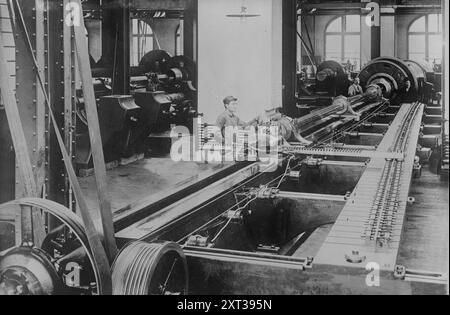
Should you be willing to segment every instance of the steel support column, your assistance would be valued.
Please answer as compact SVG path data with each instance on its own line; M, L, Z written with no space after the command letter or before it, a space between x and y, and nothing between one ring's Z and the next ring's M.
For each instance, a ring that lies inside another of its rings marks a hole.
M73 87L71 78L72 70L71 62L73 53L71 46L72 39L69 32L67 33L68 26L64 24L65 18L65 1L48 0L47 4L48 6L47 13L44 19L46 21L44 38L46 43L47 79L48 92L57 123L66 142L66 146L70 149L71 129L70 127L73 120L72 108L70 104L73 100L71 91ZM63 205L70 207L69 202L70 190L62 157L56 137L49 125L47 125L49 135L47 148L49 156L48 181L49 183L48 198Z
M19 111L24 130L25 135L37 186L36 190L39 196L43 193L43 188L45 179L46 155L44 133L46 123L44 102L40 98L38 92L36 77L32 59L27 49L27 44L23 37L18 29L16 29L15 41L16 45L16 93ZM41 46L44 41L43 23L44 19L43 17L45 5L43 0L30 1L28 0L18 0L19 4L22 10L27 29L31 37L33 48L36 54L40 56L44 54L44 48ZM16 175L16 198L21 198L26 196L24 189L24 183L20 182L20 177ZM42 57L37 60L42 63L41 67L46 66Z
M197 28L197 24L198 0L192 0L189 5L186 9L184 13L184 33L183 37L184 43L184 55L192 59L193 60L197 61L197 35L198 33Z
M287 115L293 117L297 117L298 113L296 105L296 96L295 98L296 85L297 39L297 1L293 0L283 0L283 43L282 45L283 49L283 63L282 67L283 85L283 107L285 110Z

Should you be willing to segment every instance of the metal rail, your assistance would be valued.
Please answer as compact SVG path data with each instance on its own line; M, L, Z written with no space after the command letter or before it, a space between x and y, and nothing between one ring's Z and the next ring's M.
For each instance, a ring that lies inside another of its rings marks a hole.
M405 156L404 161L376 158L371 160L354 191L349 197L345 206L315 259L316 264L352 267L358 268L365 265L358 264L357 261L367 262L376 262L382 270L391 272L395 269L409 195L409 191L412 179L414 163L420 131L421 122L424 105L420 103L403 105L377 150L381 152L403 152Z
M379 181L376 195L370 213L365 232L363 236L366 240L375 241L376 245L383 246L390 242L398 211L400 202L399 197L401 175L403 171L404 165L403 161L396 160L392 160L387 162L384 168L381 179ZM401 123L401 127L397 132L397 136L394 144L391 150L405 150L412 123L417 114L419 107L419 103L416 103L409 111Z
M337 157L346 157L369 158L382 158L402 161L404 158L403 152L383 152L367 150L358 149L328 148L325 147L321 148L309 148L302 146L287 146L283 148L283 153L289 154L304 155L332 156Z

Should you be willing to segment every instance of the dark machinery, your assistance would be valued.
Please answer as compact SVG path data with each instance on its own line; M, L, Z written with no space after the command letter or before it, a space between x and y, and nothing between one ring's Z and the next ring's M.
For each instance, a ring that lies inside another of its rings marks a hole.
M288 134L298 133L308 143L291 142L280 147L280 165L275 172L265 172L265 166L258 163L245 163L238 171L214 184L162 208L152 207L146 218L131 223L116 233L118 244L123 247L112 268L113 292L117 294L281 294L346 294L350 293L381 294L418 293L426 286L438 293L446 291L445 278L441 273L412 271L399 265L398 259L406 207L411 200L408 195L412 177L420 171L417 143L435 143L427 138L427 129L434 130L439 122L425 112L435 110L433 104L422 102L434 98L436 87L431 80L432 76L424 67L412 62L404 62L394 58L382 58L372 61L359 75L365 91L363 95L352 97L337 97L328 107L288 123L292 129ZM86 293L102 292L96 281L96 265L89 262L89 250L85 250L82 231L73 234L78 237L74 241L58 236L65 228L48 237L50 245L33 250L21 247L3 253L0 264L14 260L14 269L10 263L0 269L0 289L14 294L35 293L54 293L70 279L55 262L61 257L68 257L82 267L82 285L71 288ZM368 287L364 281L368 274L366 268L369 262L380 262L382 287ZM152 83L179 82L175 70L169 76L162 75ZM36 273L25 264L30 256L42 270ZM39 290L25 287L22 276L33 280ZM72 220L60 220L76 232L80 229ZM27 201L24 205L47 209L41 205Z
M333 98L339 96L347 96L349 88L351 84L351 76L356 75L347 73L343 66L339 63L335 61L323 61L317 68L314 80L307 79L305 74L302 74L298 79L298 100L300 112L302 114L308 114L312 108L313 109L322 108L328 106Z
M24 199L5 204L0 207L1 213L9 213L13 218L19 212L26 208L48 215L47 219L54 222L55 229L48 228L47 235L42 244L36 244L32 242L26 243L8 252L4 256L0 255L0 294L15 295L32 295L73 294L90 295L102 294L102 287L99 281L100 276L89 247L89 243L82 223L80 218L62 206L51 201L39 199Z
M147 78L147 85L145 89L136 89L132 92L135 98L136 104L142 108L144 119L152 125L151 132L160 133L169 130L171 125L176 125L189 127L192 131L192 120L197 114L196 66L194 62L188 58L182 56L178 56L171 58L160 51L154 51L145 55L141 61L139 67L139 71L143 73Z
M317 71L316 79L317 79L316 89L316 93L323 93L328 96L332 96L347 95L349 86L350 86L349 79L349 75L345 73L344 69L341 64L335 61L325 61L318 66Z
M111 70L98 68L93 70L94 84L97 101L102 141L104 148L106 163L116 162L140 154L146 154L150 149L149 136L154 133L160 134L169 131L172 125L182 125L192 129L192 120L197 114L196 64L188 58L183 56L170 57L166 52L157 50L150 52L143 57L138 67L132 68L130 82L131 96L111 95ZM76 160L79 169L88 169L92 168L91 152L83 99L80 91L77 106L78 121L77 128L77 155Z
M354 74L359 76L362 86L367 87L374 84L379 86L383 91L383 96L391 100L393 104L409 100L414 101L420 96L422 101L428 101L432 94L440 91L440 79L433 70L433 66L424 61L403 61L395 58L387 57L381 57L369 63L359 74ZM349 74L345 72L344 67L336 61L326 61L318 66L315 84L307 88L304 81L301 85L300 98L300 102L322 104L328 99L339 96L346 96L351 83L350 78L353 74Z

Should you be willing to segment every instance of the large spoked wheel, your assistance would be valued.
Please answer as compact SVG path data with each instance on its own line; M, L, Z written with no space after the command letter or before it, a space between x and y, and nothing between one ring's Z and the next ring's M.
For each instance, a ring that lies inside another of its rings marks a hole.
M17 295L63 295L67 294L88 295L99 295L103 293L100 278L101 271L94 261L83 225L79 217L63 206L47 200L39 199L23 199L0 205L0 213L8 213L12 217L20 218L19 214L25 209L32 211L37 211L42 218L46 235L42 244L35 244L34 240L10 249L4 249L0 258L0 294Z
M188 295L188 271L186 258L181 248L178 244L165 242L159 243L134 242L126 246L121 252L114 263L112 269L113 295Z

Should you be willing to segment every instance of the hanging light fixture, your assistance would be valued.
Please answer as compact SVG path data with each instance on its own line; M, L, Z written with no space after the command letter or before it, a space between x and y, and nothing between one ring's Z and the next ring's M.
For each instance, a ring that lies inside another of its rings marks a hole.
M242 1L241 9L240 13L226 15L227 17L232 18L239 18L243 19L250 18L259 17L262 15L258 14L252 14L248 13L248 7L245 2L245 0Z

